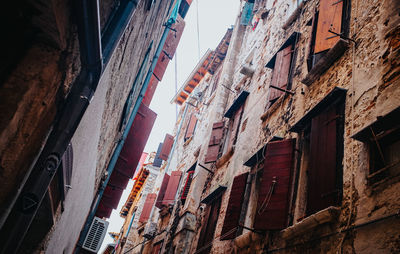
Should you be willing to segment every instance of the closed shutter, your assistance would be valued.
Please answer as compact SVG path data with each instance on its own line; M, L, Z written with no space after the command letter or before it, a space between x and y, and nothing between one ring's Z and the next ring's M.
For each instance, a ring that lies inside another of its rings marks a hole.
M160 55L159 56L158 60L153 72L154 76L160 81L161 81L168 65L170 60L166 53L162 51Z
M150 79L149 84L142 102L144 105L149 106L152 100L154 94L159 82L157 78L153 75L152 75Z
M253 11L254 3L248 2L246 2L242 12L241 19L241 25L247 26L251 21L253 17Z
M147 220L148 220L154 203L157 196L155 193L151 193L147 195L144 206L142 210L141 215L139 221L140 222L147 222Z
M205 159L205 163L209 163L214 162L218 159L218 156L222 139L224 130L224 122L218 122L213 124L212 131L208 147L207 153Z
M263 173L261 180L255 220L254 228L260 230L279 230L285 228L287 224L289 202L291 177L293 168L293 154L295 141L293 138L288 140L277 141L268 143L266 149Z
M323 113L313 118L311 122L310 151L310 165L308 173L308 185L307 214L309 215L328 207L337 203L338 197L338 191L336 181L337 177L336 162L337 153L336 150L336 137L337 133L336 129L338 117L336 107L332 107Z
M163 180L158 194L157 199L155 206L158 208L161 208L162 202L164 198L165 194L168 184L170 177L168 174L165 174Z
M185 26L185 22L182 17L178 15L175 23L174 23L169 31L167 38L163 47L163 50L170 59L172 59L174 55L178 45L183 32Z
M187 195L188 193L192 182L194 171L189 171L191 172L188 172L187 178L182 192L181 199L181 200L185 200L187 197Z
M318 20L318 14L316 10L313 15L311 26L311 29L312 33L309 39L308 43L308 47L307 66L309 72L313 66L313 59L314 49L316 34L316 28Z
M292 44L277 53L275 63L274 69L272 77L271 86L280 87L278 88L286 89L288 88L289 76L290 67L291 63L293 46ZM284 92L281 91L275 88L270 88L269 98L269 102L273 102L281 96Z
M171 174L166 190L163 201L162 202L163 205L168 205L173 203L175 199L175 197L178 187L182 173L181 171L172 171Z
M237 137L239 129L243 111L244 106L242 105L235 113L233 121L231 124L232 124L231 131L230 129L231 133L229 140L228 150L234 145L236 144Z
M168 134L166 134L163 144L162 149L160 154L160 158L166 161L168 158L174 142L174 137L172 135Z
M315 44L314 53L316 54L331 48L340 40L340 37L328 31L331 30L339 34L341 33L342 16L343 8L343 1L333 0L320 0L319 12Z
M162 158L161 160L160 156L163 145L163 143L160 143L158 147L156 155L153 162L153 166L156 167L161 167L162 162Z
M244 193L245 191L248 173L244 173L234 178L230 194L229 201L226 211L224 222L221 233L221 240L232 239L236 237L237 229L239 225L240 214L244 197Z
M195 115L196 114L192 114L189 121L186 131L185 136L185 140L188 139L193 136L195 128L197 123L197 119Z

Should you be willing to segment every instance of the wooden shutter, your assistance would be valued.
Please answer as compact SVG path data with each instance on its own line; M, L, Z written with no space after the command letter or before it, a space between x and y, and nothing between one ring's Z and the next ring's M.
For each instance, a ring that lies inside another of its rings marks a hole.
M313 66L313 59L315 42L316 34L316 28L318 21L318 13L316 9L313 15L311 26L311 35L308 42L308 47L307 62L307 66L309 72Z
M316 54L331 48L339 41L340 37L328 31L331 30L339 34L341 33L342 16L343 10L343 1L333 0L320 0L319 12L315 43L314 53Z
M187 196L188 193L192 182L194 171L189 171L191 172L188 172L187 178L182 192L181 199L184 200L188 197Z
M277 141L268 143L266 149L263 173L261 181L257 206L254 228L261 230L279 230L285 228L287 225L291 178L293 167L293 154L295 141L293 138L288 140Z
M179 15L178 15L175 23L173 23L171 29L168 33L165 43L163 47L163 50L170 59L172 59L174 55L178 45L183 32L185 26L185 22L183 18Z
M310 149L310 164L308 174L307 214L309 215L328 207L337 203L338 191L336 182L337 176L336 163L337 165L336 158L337 154L336 150L336 137L337 133L336 129L338 117L336 107L333 107L313 118L311 124Z
M163 201L162 202L163 205L168 205L173 203L175 198L176 191L177 191L180 180L182 173L181 171L172 171L171 174L166 190Z
M140 222L147 222L147 220L148 220L154 203L157 196L155 193L149 193L146 198L141 214L139 221Z
M153 246L152 253L153 254L158 254L160 253L163 241L157 243Z
M211 135L208 147L207 153L205 159L205 163L209 163L214 162L217 160L223 135L224 129L224 122L218 122L213 124Z
M247 26L251 21L253 17L253 11L254 3L249 2L245 2L245 5L242 12L241 17L241 25Z
M160 154L160 158L166 161L168 158L174 142L174 137L172 135L168 134L166 134L163 144L162 149Z
M168 174L165 174L163 180L158 194L157 199L155 206L158 208L161 208L162 202L164 198L165 194L168 184L170 177Z
M185 136L185 140L188 139L193 136L195 128L197 123L197 119L195 115L196 114L192 114L189 121L188 126L186 130Z
M292 44L277 53L271 82L271 86L273 86L278 87L283 89L287 89L289 80L289 75L292 56L293 46ZM281 96L284 92L281 91L277 89L270 87L269 99L269 103L274 101Z
M230 128L231 134L229 140L228 150L234 145L236 144L237 137L240 125L242 115L244 106L242 105L235 113L233 120L231 130Z
M156 167L161 167L162 161L162 159L160 157L161 152L163 144L164 143L160 143L158 147L156 155L153 162L153 166Z
M201 230L196 253L201 254L199 253L204 254L209 253L212 247L212 243L214 238L215 230L217 224L220 208L221 201L221 197L218 198L206 207L206 215L204 219L203 220L204 224Z
M234 239L236 236L237 230L238 225L239 227L239 222L242 205L244 197L244 193L245 191L248 173L244 173L234 178L230 194L229 201L226 211L226 213L221 233L221 240ZM235 228L237 229L228 234L227 233Z
M163 76L164 75L170 60L166 53L163 50L159 56L158 60L153 72L154 76L160 81L162 80Z
M153 74L150 79L149 84L142 102L145 105L149 107L149 106L151 102L156 89L158 85L159 81Z

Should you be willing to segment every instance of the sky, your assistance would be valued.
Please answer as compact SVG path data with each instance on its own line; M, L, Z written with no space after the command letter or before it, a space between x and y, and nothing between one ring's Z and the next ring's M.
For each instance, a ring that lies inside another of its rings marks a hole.
M159 143L163 141L166 133L173 134L176 117L176 104L169 103L175 94L175 70L177 74L177 84L178 90L183 84L207 49L214 50L226 32L234 23L239 12L240 0L194 0L191 5L185 19L186 25L175 55L168 65L166 72L161 82L159 83L151 103L150 108L157 113L157 117L151 133L144 151L148 153L156 151ZM133 185L133 181L131 179L126 189L123 193L117 210L113 210L109 221L110 223L107 232L119 232L124 220L119 216L119 212L124 204L128 196ZM99 253L101 253L108 243L112 243L112 239L107 233ZM200 56L198 51L200 43ZM175 60L178 67L175 68ZM197 24L197 17L199 22Z

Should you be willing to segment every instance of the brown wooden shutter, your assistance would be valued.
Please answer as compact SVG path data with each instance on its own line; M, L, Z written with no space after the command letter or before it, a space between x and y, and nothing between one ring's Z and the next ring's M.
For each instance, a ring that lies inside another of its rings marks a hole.
M222 240L233 239L236 237L237 230L239 223L240 215L247 181L248 173L244 173L234 178L230 194L229 201L226 211L226 213L220 239ZM227 233L235 228L237 229L227 235Z
M340 37L328 31L331 30L339 34L341 33L342 16L343 8L343 1L333 0L320 0L319 12L315 43L314 54L318 53L326 50L331 48L339 41Z
M157 195L155 193L151 193L147 195L141 214L139 221L140 222L147 222L147 221L149 218L151 211L152 208L155 201Z
M153 72L154 76L160 81L162 80L163 76L164 75L170 60L168 56L162 51L160 55L159 56L158 60Z
M158 208L161 208L162 202L164 198L165 194L168 184L170 177L168 174L165 174L163 180L158 194L157 199L155 206Z
M142 102L143 104L149 107L149 106L151 102L156 89L158 85L159 81L154 75L151 75L151 76L148 87L146 91L145 95Z
M209 163L214 162L218 159L218 156L223 135L224 129L224 122L218 122L213 124L211 135L208 147L207 153L205 159L205 163Z
M291 178L293 166L293 154L295 141L293 138L288 140L277 141L268 143L266 149L263 173L261 181L257 206L254 228L261 230L277 230L285 228L287 225Z
M158 254L160 253L163 241L157 243L153 246L152 253L153 254Z
M313 59L315 42L316 34L316 28L318 20L318 13L316 9L313 15L311 26L311 35L308 42L308 47L307 62L307 66L309 72L313 66Z
M233 120L231 129L231 133L229 141L228 150L234 145L236 144L237 137L241 120L242 115L244 106L242 105L235 113Z
M200 254L204 254L209 253L212 247L212 243L214 238L215 230L218 221L219 211L220 211L221 197L217 198L217 199L207 206L205 218L203 220L203 227L202 227L197 247L197 249L196 253Z
M307 214L309 215L328 207L337 203L338 191L336 182L337 176L336 163L336 158L337 154L336 149L336 131L337 119L338 119L336 107L332 107L332 108L313 118L311 124L310 149L310 165L308 173L308 183Z
M185 200L187 197L188 192L189 192L193 177L194 171L189 171L191 172L188 172L187 178L182 192L181 199L181 200Z
M193 136L195 128L197 123L197 119L195 115L196 114L192 114L189 121L188 126L186 130L185 136L185 140L188 139Z
M174 137L172 135L168 134L166 134L163 144L162 149L160 154L160 158L166 161L167 161L173 145L174 141Z
M273 86L278 87L283 89L287 89L289 80L289 75L292 56L293 46L292 44L277 53L271 82L271 86ZM269 103L274 101L281 96L284 92L281 91L277 89L270 87L269 99Z
M162 202L163 205L168 205L173 203L174 201L176 192L178 188L179 183L182 173L181 171L172 171L171 174L166 190L163 201Z
M178 45L183 32L185 26L185 22L183 18L179 15L178 15L175 23L173 23L171 29L168 33L168 34L167 38L163 47L163 50L170 59L172 59L174 55Z

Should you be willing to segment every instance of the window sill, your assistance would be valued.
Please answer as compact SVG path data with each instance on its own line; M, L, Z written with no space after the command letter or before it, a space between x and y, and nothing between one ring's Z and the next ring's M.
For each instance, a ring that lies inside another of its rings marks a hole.
M282 27L285 31L286 30L290 27L292 23L294 23L296 19L297 19L300 14L302 9L303 9L304 5L307 0L304 0L293 12L285 23Z
M192 135L191 137L186 140L183 145L185 147L192 141L193 137Z
M243 249L247 247L248 247L255 242L259 241L263 238L258 234L253 232L247 232L243 234L242 234L234 239L234 243L239 249Z
M263 114L260 118L263 122L267 120L273 113L273 112L277 110L283 102L288 96L284 95L277 99L276 101L272 106L268 108L266 112L264 113Z
M234 152L234 147L231 147L229 150L216 161L216 168L219 168L223 166L232 156Z
M349 42L343 39L340 39L331 49L327 51L327 52L312 68L306 76L301 82L308 86L310 85L320 77L323 73L329 69L332 64L342 56L348 47L349 46Z
M323 224L332 222L336 220L340 212L340 208L331 206L307 217L301 221L281 231L282 237L287 240L311 231L316 227Z

